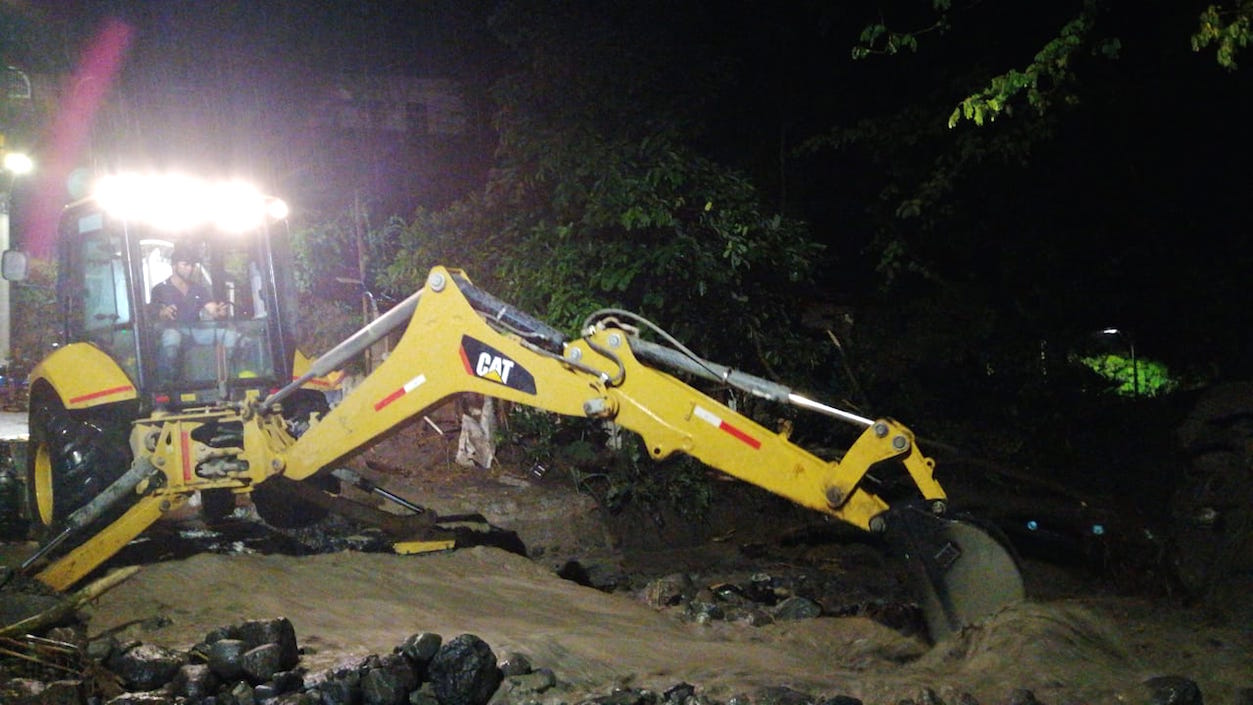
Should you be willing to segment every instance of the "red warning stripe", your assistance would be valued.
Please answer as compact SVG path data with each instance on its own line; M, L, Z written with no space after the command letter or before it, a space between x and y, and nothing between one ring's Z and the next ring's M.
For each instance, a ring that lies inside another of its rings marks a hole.
M72 404L127 392L132 392L135 388L131 385L124 385L116 387L100 390L83 395L70 398L69 402Z
M399 388L374 403L374 410L379 411L402 397L409 392L412 391L426 382L426 378L424 374L420 374L405 383Z
M183 478L184 482L190 482L192 478L191 459L191 451L189 433L185 431L180 433L180 453L182 462Z
M761 445L761 441L739 428L730 424L715 414L697 405L694 410L695 415L700 419L729 434L753 448L754 450L759 449Z

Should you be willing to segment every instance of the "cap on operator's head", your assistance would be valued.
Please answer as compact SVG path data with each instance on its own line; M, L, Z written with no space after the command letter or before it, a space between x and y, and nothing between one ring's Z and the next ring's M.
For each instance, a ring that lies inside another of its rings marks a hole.
M184 262L193 263L197 263L201 261L200 248L193 244L188 242L180 242L175 244L171 252L170 259L170 263Z

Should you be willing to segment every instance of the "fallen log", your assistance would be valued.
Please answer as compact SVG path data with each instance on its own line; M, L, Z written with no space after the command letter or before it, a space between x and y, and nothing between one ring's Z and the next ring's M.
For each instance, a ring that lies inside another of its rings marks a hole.
M29 633L56 624L83 605L97 598L131 577L140 570L140 566L130 566L110 573L61 600L55 605L36 614L9 625L0 626L0 637L5 637Z

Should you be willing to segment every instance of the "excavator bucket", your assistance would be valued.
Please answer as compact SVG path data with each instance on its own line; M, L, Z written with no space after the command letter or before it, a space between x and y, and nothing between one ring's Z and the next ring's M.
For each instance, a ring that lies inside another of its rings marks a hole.
M935 515L924 507L906 504L889 510L887 521L887 538L890 544L907 559L915 592L918 596L933 641L939 642L959 632L965 627L981 623L999 611L1025 600L1025 590L1017 559L1007 541L999 537L994 529L982 527L967 518L951 518Z

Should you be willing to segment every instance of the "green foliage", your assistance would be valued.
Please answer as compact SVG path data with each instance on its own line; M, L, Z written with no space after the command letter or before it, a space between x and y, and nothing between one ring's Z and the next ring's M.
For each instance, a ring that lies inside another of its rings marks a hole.
M807 140L798 151L864 165L858 175L859 187L866 190L863 231L871 235L863 250L885 289L916 279L933 286L958 285L967 278L978 274L969 260L987 248L982 229L960 222L962 218L977 217L985 209L982 202L969 203L961 200L973 181L994 170L1021 168L1029 162L1036 147L1053 136L1055 116L1030 115L1005 123L997 130L949 130L933 119L934 109L944 104L945 97L938 92L889 113L869 116ZM834 150L834 157L824 154Z
M1110 9L1108 0L1084 0L1081 9L1061 27L1057 34L1045 42L1026 66L1005 71L986 80L984 87L962 99L951 111L947 123L951 129L964 120L981 127L1002 115L1011 116L1020 97L1036 112L1045 112L1057 103L1072 104L1077 101L1076 93L1070 89L1077 79L1075 72L1076 58L1087 53L1107 59L1117 59L1123 49L1119 37L1095 37L1098 16ZM1229 70L1237 69L1236 54L1253 42L1253 0L1235 0L1234 4L1211 4L1199 14L1197 30L1190 36L1193 51L1215 46L1217 64ZM921 36L933 32L941 35L952 27L950 2L937 1L932 4L937 16L933 23L921 29L909 31L892 30L883 20L864 26L852 50L853 59L863 59L876 54L893 55L905 50L917 53Z
M1170 393L1179 388L1179 380L1172 375L1166 365L1155 360L1134 359L1116 354L1103 354L1077 358L1079 362L1090 369L1104 379L1114 383L1113 392L1121 396L1156 396Z
M724 169L659 133L628 141L577 130L532 142L534 135L516 137L529 143L515 167L502 170L492 182L486 198L469 198L441 212L422 212L396 233L399 250L379 279L390 291L418 287L430 266L441 263L465 267L479 286L573 334L588 314L604 307L626 307L658 321L685 341L716 356L725 352L757 354L746 359L757 369L806 358L784 348L791 340L787 331L796 313L795 290L810 281L812 261L822 246L810 239L802 223L765 211L753 186L744 176Z
M394 256L394 242L397 231L405 225L399 218L390 217L380 226L371 224L369 210L359 205L325 217L313 216L291 230L291 246L296 266L294 271L298 288L304 295L324 295L342 287L345 281L362 281L364 286L371 287L383 268Z
M1198 28L1191 38L1191 46L1194 51L1199 51L1212 45L1216 47L1216 59L1219 65L1229 70L1234 70L1238 67L1235 57L1238 50L1245 48L1253 41L1253 0L1237 0L1234 6L1220 5L1210 5L1199 16Z
M363 306L363 293L368 291L378 296L376 289L385 278L385 268L394 257L397 233L404 225L399 219L390 218L379 227L371 227L367 210L357 205L341 213L321 219L311 219L291 229L290 240L294 262L293 273L302 305L298 346L305 354L321 354L366 324L369 313Z
M919 47L919 38L927 34L934 33L941 34L950 28L950 17L951 3L947 0L933 0L933 9L938 15L931 23L918 29L903 31L892 30L883 22L872 23L864 28L852 50L852 59L857 60L864 59L874 55L894 55L906 50L915 54Z
M670 510L689 520L697 521L703 518L712 504L713 489L708 470L699 462L687 456L679 456L656 463L649 457L639 437L618 427L606 427L603 423L587 419L566 417L522 406L512 406L503 440L521 454L519 464L542 475L555 473L567 476L577 490L593 497L606 511L617 513L633 506L652 516Z
M732 323L733 318L745 318L749 310L766 312L782 325L788 303L786 291L809 280L811 261L821 246L810 239L801 224L764 210L749 180L683 148L667 135L648 135L633 141L583 134L569 140L559 134L527 156L539 184L553 185L532 190L527 200L544 203L506 244L515 255L501 261L500 279L510 283L521 305L544 312L548 321L572 331L590 311L609 305L630 308L659 321L692 343L715 349L733 348L729 340L709 334L710 316L727 313L722 322L748 335L767 335L766 329L750 330ZM690 320L699 310L701 321Z
M322 354L346 339L363 326L365 322L360 309L356 302L339 299L319 299L315 298L302 303L299 329L297 333L297 348L304 354L312 358Z
M421 287L430 268L439 265L463 269L480 286L500 296L504 296L499 282L493 275L506 253L499 248L499 234L503 227L504 211L489 207L481 195L471 195L439 211L419 209L410 220L394 230L390 243L395 248L390 260L376 275L379 288L395 298L406 296Z
M1075 57L1086 49L1107 59L1117 59L1122 48L1118 37L1096 38L1092 36L1098 15L1108 7L1106 0L1085 0L1082 10L1062 27L1057 36L1047 41L1028 65L1021 69L1013 69L991 78L983 89L964 98L954 109L947 120L950 128L965 119L981 126L1003 114L1012 115L1013 100L1025 94L1027 105L1042 113L1058 101L1072 103L1077 100L1074 93L1066 88L1076 80L1074 72ZM1229 70L1236 70L1235 54L1253 41L1253 0L1236 0L1235 5L1209 5L1198 17L1198 28L1191 36L1192 50L1199 51L1211 45L1216 46L1216 63Z
M1024 69L1012 69L990 79L986 87L962 100L949 117L947 125L951 128L963 119L971 121L980 126L1004 113L1010 116L1014 99L1025 93L1027 104L1039 112L1045 112L1058 98L1070 104L1078 100L1067 88L1075 79L1072 67L1074 56L1089 45L1097 14L1103 3L1087 0L1080 13L1065 24L1056 36L1044 45ZM1119 44L1117 39L1108 39L1100 42L1095 50L1110 58L1118 56Z
M438 212L421 212L397 234L399 250L383 279L391 289L417 285L433 263L463 265L480 287L572 334L589 314L604 307L623 307L645 315L711 358L761 372L785 364L801 370L816 363L811 348L799 345L795 334L796 294L812 281L812 263L821 249L803 223L768 209L750 179L699 152L687 117L717 73L694 65L678 84L662 85L657 77L674 73L659 66L675 45L651 44L615 23L639 18L589 11L571 19L563 8L541 6L525 11L506 3L496 19L497 30L530 60L527 69L505 77L492 89L498 108L494 121L499 138L497 162L484 192Z
M34 366L51 352L61 337L60 315L56 300L55 286L57 267L54 260L28 257L28 275L26 281L10 283L10 292L13 323L10 333L10 375L21 378L27 375Z

